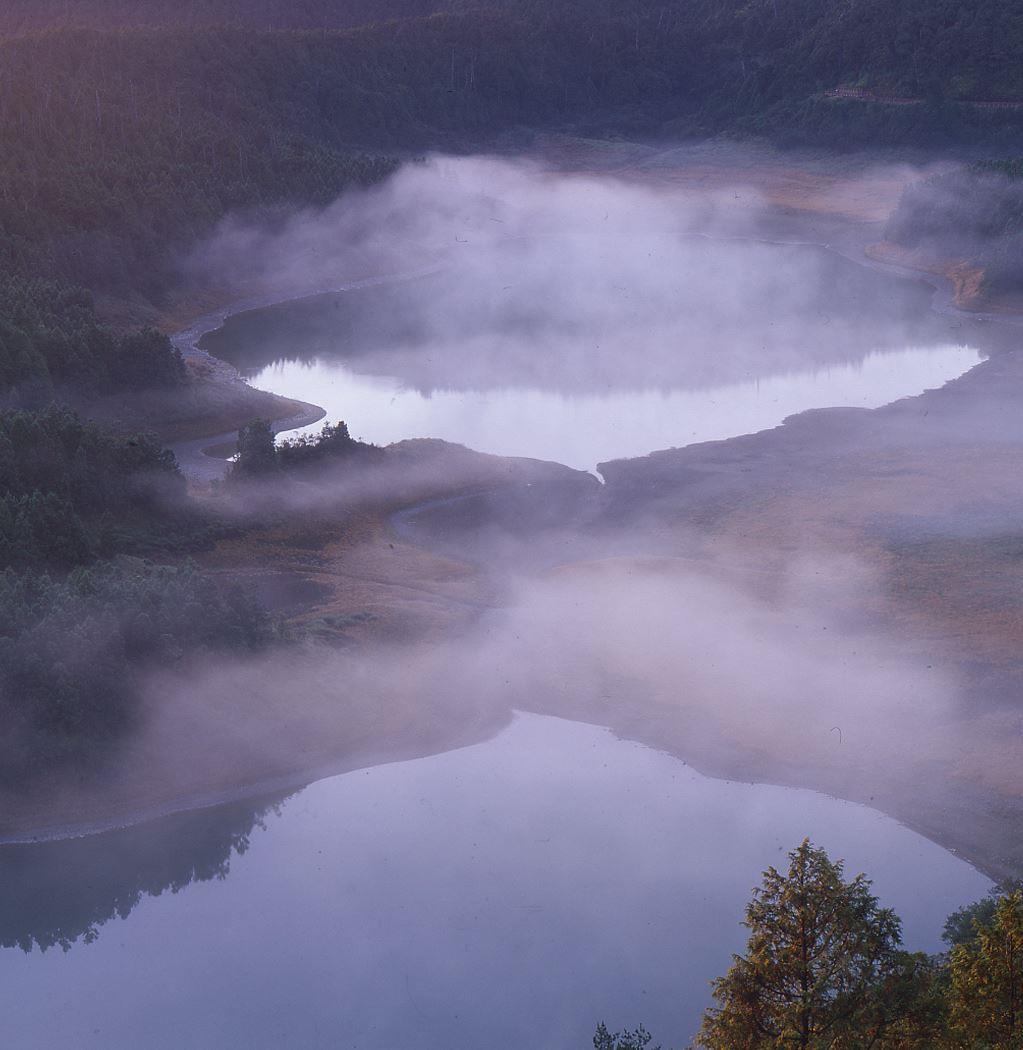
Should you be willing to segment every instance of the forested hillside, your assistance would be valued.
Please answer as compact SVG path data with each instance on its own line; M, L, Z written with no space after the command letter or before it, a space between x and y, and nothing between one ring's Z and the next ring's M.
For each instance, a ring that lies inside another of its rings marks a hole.
M95 392L179 383L184 375L166 340L154 333L132 337L131 344L98 324L86 289L106 296L155 302L174 281L173 263L177 255L231 210L329 201L348 185L371 182L391 170L391 160L334 145L341 137L316 118L317 101L304 76L316 76L299 49L287 47L285 39L262 35L168 33L110 34L70 31L5 42L0 50L0 381L26 405L44 401L64 385ZM135 354L139 368L126 367L126 357Z
M117 29L130 28L245 26L261 29L345 28L393 18L419 17L452 7L459 0L293 0L289 3L282 0L185 0L172 4L162 0L8 0L0 14L0 30L9 34L25 34L56 27Z
M0 412L0 715L6 728L0 748L0 780L26 777L115 740L136 715L141 679L154 667L167 667L199 652L258 649L276 637L271 619L250 595L204 576L187 565L158 565L138 559L140 555L167 557L207 546L213 523L187 495L173 455L146 436L121 437L81 421L69 410L52 408L42 412Z
M970 167L934 176L908 187L887 226L886 237L891 242L932 255L968 259L984 271L984 291L991 293L1018 293L1023 287L1023 158L976 163Z
M1015 57L1023 40L1023 14L1011 0L980 0L966 5L958 0L848 0L841 4L817 0L632 0L614 4L601 0L260 0L184 0L172 5L155 0L9 0L0 13L0 32L13 35L60 27L111 29L238 26L259 29L341 29L381 22L419 18L439 12L470 14L500 10L526 24L565 14L595 26L619 18L634 25L641 37L648 26L682 26L690 38L699 40L706 63L729 77L738 91L765 79L775 82L776 96L796 97L843 80L897 96L926 96L936 93L949 98L992 99L1019 97L1022 78Z
M842 145L984 143L1001 151L1023 131L1023 67L1013 59L1023 47L1023 15L1010 0L983 0L968 7L952 0L852 0L840 6L818 0L592 0L494 0L484 7L470 0L303 0L219 0L168 5L154 0L8 0L0 15L0 162L0 386L28 405L44 401L65 386L97 392L183 381L168 344L154 335L127 345L97 323L84 289L121 303L158 303L175 282L174 260L228 212L325 203L347 187L377 181L410 151L487 147L510 131L556 127L674 137L725 131L768 135L780 141ZM145 369L125 368L127 353L147 354Z

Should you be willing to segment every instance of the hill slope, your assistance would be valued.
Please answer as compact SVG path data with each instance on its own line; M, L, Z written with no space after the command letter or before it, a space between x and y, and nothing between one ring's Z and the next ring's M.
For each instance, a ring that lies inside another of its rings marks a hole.
M0 389L18 386L45 398L56 384L116 386L121 348L99 331L81 287L123 301L158 302L175 280L173 259L229 212L325 203L347 187L377 181L409 150L479 148L518 128L571 127L651 136L751 132L786 142L849 145L974 143L1002 152L1023 133L1023 14L1011 0L979 0L968 8L954 0L692 0L497 0L483 7L470 0L218 0L170 5L152 0L10 0L0 14L0 143ZM171 360L147 372L173 383L178 372Z

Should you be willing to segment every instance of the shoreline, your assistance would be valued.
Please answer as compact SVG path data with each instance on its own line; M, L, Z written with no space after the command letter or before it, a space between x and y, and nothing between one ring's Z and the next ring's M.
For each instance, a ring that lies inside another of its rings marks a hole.
M991 313L961 305L957 281L943 269L914 264L901 257L897 260L888 256L889 242L877 242L873 237L858 235L860 224L849 221L845 224L846 242L715 234L696 231L687 236L712 241L735 241L767 245L821 249L878 274L924 283L932 289L931 309L937 314L959 320L1016 327L1023 326L1023 309ZM217 309L199 314L169 337L186 361L198 362L227 382L242 384L255 391L234 366L198 347L202 337L222 327L229 318L243 313L344 292L413 280L439 272L437 266L411 271L340 280L300 290L269 292L232 300ZM193 481L208 482L223 477L226 458L212 452L234 444L237 428L170 443L181 468ZM319 405L286 399L272 391L259 391L302 408L289 416L269 418L275 434L305 427L324 419L328 413ZM660 450L651 448L646 455ZM791 220L788 213L778 212Z
M812 784L808 778L801 779L797 776L765 775L748 776L749 765L740 758L731 760L725 755L714 756L697 748L689 754L697 754L695 758L662 743L654 743L646 739L639 730L618 728L583 714L567 715L537 707L530 712L603 728L620 740L637 744L680 762L706 779L742 784L808 792L870 811L894 822L935 844L996 884L1018 876L1018 870L999 865L996 858L978 859L961 850L932 827L903 815L896 808L878 805L874 796L860 796L853 792L843 792Z
M411 280L437 272L437 266L415 271L334 280L326 284L299 290L265 292L246 297L229 299L224 305L197 315L169 334L172 346L180 352L188 367L208 372L219 382L237 385L256 391L232 364L201 349L199 344L204 336L220 328L233 316L255 310L292 303L325 295ZM169 443L182 471L191 481L208 482L221 478L226 470L226 458L211 454L211 450L235 444L238 427ZM307 426L326 418L326 411L320 406L283 397L271 391L259 391L285 404L302 406L290 415L268 419L276 435Z
M318 782L358 771L440 755L486 742L506 729L511 719L487 720L482 710L475 724L462 726L463 734L439 748L424 748L411 743L375 754L351 755L335 760L271 777L265 777L237 787L216 792L185 795L130 812L74 823L43 825L27 831L0 833L0 847L60 842L116 832L184 813L196 813L279 794L289 798Z
M278 795L287 799L324 780L382 766L434 757L488 742L508 728L517 713L529 713L604 729L617 740L637 744L680 763L706 779L808 792L874 812L931 841L996 884L1019 875L1019 869L1001 864L996 857L978 857L954 844L946 833L900 812L900 807L877 803L874 796L864 797L856 792L836 790L813 783L810 777L780 775L782 770L749 775L750 765L741 757L714 753L698 745L687 749L648 739L638 727L627 729L583 711L567 712L554 707L540 705L508 709L495 718L493 711L481 712L473 724L461 723L457 735L437 746L425 747L411 741L382 751L350 755L271 777L265 777L216 792L181 795L161 803L78 822L34 826L31 830L0 834L0 848L54 843L119 832L181 814L195 813Z
M325 780L383 766L435 757L490 742L507 729L518 714L532 714L603 729L619 741L635 744L676 761L706 779L738 784L807 792L878 814L940 847L997 885L1017 873L986 860L973 858L946 842L930 828L862 798L814 786L796 778L745 776L740 764L735 768L717 765L711 756L698 753L696 757L645 739L640 733L625 731L582 713L567 714L540 706L508 709L501 717L488 720L481 717L474 726L462 726L469 731L440 747L426 748L410 745L375 754L353 756L261 780L213 794L184 796L126 814L75 824L42 826L34 830L0 835L0 848L58 843L126 830L181 814L194 813L275 796L284 801Z

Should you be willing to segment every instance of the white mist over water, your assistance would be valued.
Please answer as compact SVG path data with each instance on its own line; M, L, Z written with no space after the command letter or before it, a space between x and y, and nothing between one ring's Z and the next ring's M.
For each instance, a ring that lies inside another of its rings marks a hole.
M718 198L694 199L661 186L604 175L554 174L525 162L483 157L436 158L405 166L380 187L343 197L322 211L298 214L278 229L227 222L194 261L204 275L229 273L281 288L344 287L346 291L233 317L203 345L238 365L257 387L324 407L330 420L345 419L354 435L381 445L413 436L443 438L483 452L548 459L591 471L599 462L764 430L803 410L831 407L871 408L945 384L981 360L955 333L956 326L930 309L931 291L922 284L879 275L811 242L764 239L768 212L751 192L740 194L749 204L738 210L724 186ZM411 274L418 278L344 281L344 274Z
M391 377L357 374L338 360L284 361L267 366L250 379L256 387L324 407L329 420L347 419L356 438L383 445L406 438L439 437L487 453L551 460L587 471L610 459L640 456L659 449L728 438L777 426L788 416L813 408L832 407L874 408L940 385L966 372L981 360L977 351L969 347L948 345L869 353L862 361L842 363L700 389L619 389L573 393L518 386L463 390L437 389L426 393ZM287 433L289 437L318 431L320 424Z

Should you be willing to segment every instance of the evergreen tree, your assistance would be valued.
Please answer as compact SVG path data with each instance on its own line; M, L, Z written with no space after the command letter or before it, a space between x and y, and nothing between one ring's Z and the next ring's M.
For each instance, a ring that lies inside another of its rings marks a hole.
M790 865L787 875L769 867L746 912L745 924L751 931L745 956L736 956L729 972L713 984L718 1005L707 1012L695 1045L710 1050L737 1050L741 1048L811 1048L842 1050L856 1048L921 1046L913 1018L925 1012L928 969L925 958L901 951L901 923L891 910L880 907L863 874L846 883L841 862L832 862L824 851L805 841L789 855Z
M646 1050L653 1038L641 1023L635 1031L625 1030L621 1032L610 1033L602 1021L598 1026L593 1039L594 1050ZM657 1045L649 1050L662 1050Z
M995 892L971 904L958 909L948 916L943 929L942 938L949 946L950 951L958 945L975 942L978 936L978 931L989 925L994 919L1000 899L1023 889L1023 882L1015 879L1009 879L1002 882Z
M263 420L255 420L238 431L238 450L231 474L245 476L260 476L274 471L278 466L274 432L270 423Z
M977 922L974 939L955 945L951 955L950 1023L950 1046L967 1050L1020 1050L1023 1046L1023 892L1018 890L997 900L988 922Z

